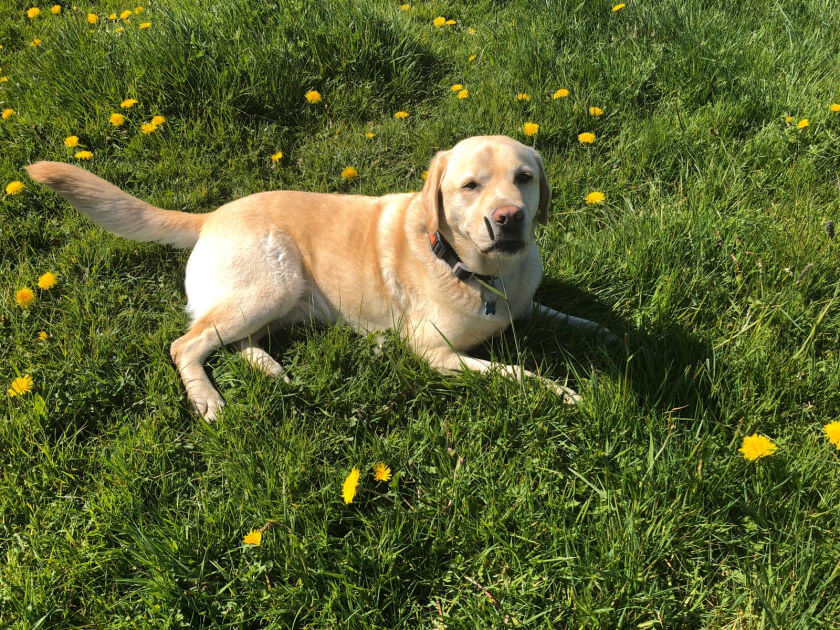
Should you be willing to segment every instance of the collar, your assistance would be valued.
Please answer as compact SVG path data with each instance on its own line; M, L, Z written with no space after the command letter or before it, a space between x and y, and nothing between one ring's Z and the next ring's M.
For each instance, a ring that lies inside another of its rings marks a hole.
M453 275L458 279L465 282L473 278L477 279L486 284L492 285L496 276L483 275L475 273L468 269L463 263L453 248L437 230L435 233L428 235L432 251L436 257L442 260L448 264L452 270Z

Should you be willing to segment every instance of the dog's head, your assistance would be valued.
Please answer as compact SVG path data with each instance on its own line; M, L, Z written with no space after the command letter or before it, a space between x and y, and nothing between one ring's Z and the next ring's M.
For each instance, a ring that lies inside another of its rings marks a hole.
M431 234L438 230L452 245L466 266L475 272L496 275L516 267L534 243L536 223L547 220L550 192L541 156L533 149L506 136L479 136L465 139L449 150L437 153L430 164L421 198L426 214L426 229Z

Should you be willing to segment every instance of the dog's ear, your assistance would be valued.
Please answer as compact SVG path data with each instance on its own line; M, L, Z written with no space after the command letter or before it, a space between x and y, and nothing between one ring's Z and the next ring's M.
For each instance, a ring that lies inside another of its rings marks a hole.
M537 162L539 171L539 181L540 197L537 216L537 222L545 224L548 220L548 214L551 197L551 190L549 185L543 160L540 154L536 153Z
M433 234L438 231L441 214L443 210L443 205L441 189L441 184L447 165L450 153L449 151L439 151L431 161L427 173L425 184L421 193L421 200L425 210L426 229L428 234Z

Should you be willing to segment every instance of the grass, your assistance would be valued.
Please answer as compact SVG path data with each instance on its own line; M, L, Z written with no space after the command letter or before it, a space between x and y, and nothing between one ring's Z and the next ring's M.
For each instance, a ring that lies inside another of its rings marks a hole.
M28 20L24 4L0 1L0 106L16 112L0 122L0 183L23 180L24 192L0 198L0 386L31 374L34 391L0 403L0 626L15 628L230 627L322 628L839 628L840 454L820 432L840 408L838 243L823 228L837 214L840 116L828 107L840 99L840 16L829 1L633 3L613 14L610 2L413 2L407 12L395 1L157 2L118 28L106 15L131 7L97 2ZM155 205L201 212L253 191L282 188L373 194L419 189L430 156L467 135L497 132L526 140L543 153L554 196L550 222L539 234L547 274L538 298L557 309L606 322L624 341L614 348L539 321L521 325L483 350L570 380L586 399L581 408L565 408L544 388L469 374L451 378L436 375L390 334L383 347L342 327L300 326L271 338L271 351L294 376L290 385L258 375L228 350L214 354L209 370L229 404L216 425L193 418L166 348L186 327L181 277L187 253L119 239L95 227L20 170L37 158L76 162L62 140L74 133L95 156L85 166ZM743 437L756 431L780 445L776 455L750 463L737 452ZM25 310L13 297L48 270L60 281ZM341 482L354 466L362 471L361 491L352 505L341 502ZM127 96L139 99L120 128L107 121ZM374 482L370 466L382 460L395 471L391 482ZM260 547L244 546L243 535L271 521ZM147 136L138 127L160 113L167 122ZM583 204L594 189L606 193L604 205ZM319 89L325 100L313 107L302 96ZM541 125L536 137L522 136L525 121ZM591 147L577 142L583 130L598 135ZM457 82L470 91L463 101L448 89ZM436 16L456 19L455 26L433 28ZM346 165L359 169L354 181L339 177ZM550 98L562 86L570 97Z

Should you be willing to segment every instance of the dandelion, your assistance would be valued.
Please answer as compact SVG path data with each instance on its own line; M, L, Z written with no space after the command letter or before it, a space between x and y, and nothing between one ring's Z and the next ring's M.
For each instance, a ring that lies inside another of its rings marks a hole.
M245 544L257 546L261 546L262 536L262 530L252 529L249 533L244 536L243 541Z
M742 445L739 450L747 460L751 461L771 455L777 450L777 445L772 442L769 438L759 435L756 433L751 436L744 436Z
M121 26L114 29L114 33L120 33L124 32L125 28Z
M76 159L85 160L89 160L94 156L93 152L86 150L75 152L74 156Z
M165 122L166 122L166 120L164 116L160 115L156 115L151 119L151 123L157 126L159 126Z
M39 331L35 339L35 340L40 341L42 342L47 340L48 336L47 332L42 330L43 331Z
M398 8L403 11L407 11L411 8L409 4L403 4Z
M596 116L594 117L600 116L603 114L603 110L601 108L592 106L594 107L589 107L589 114L592 116Z
M4 83L8 81L8 77L6 76L0 76L0 83Z
M463 85L461 84L453 84L449 89L453 92L457 92L463 89Z
M840 104L836 103L834 103L830 106L830 110L833 112L840 112Z
M156 130L158 126L150 122L151 123L145 123L141 125L141 132L146 135L150 134Z
M35 7L34 7L27 9L26 14L29 19L34 19L40 16L41 12L39 8Z
M445 25L452 26L450 25L454 25L457 23L456 20L452 19L449 19L445 21Z
M564 88L559 88L552 96L552 98L556 100L556 99L565 98L569 96L569 90Z
M622 10L627 5L624 3L619 3L612 7L611 12L616 12Z
M52 14L56 15L61 13L62 9L61 5L56 4L52 6L50 10Z
M831 444L836 446L839 451L840 449L840 421L834 421L823 426L823 432L826 436Z
M586 195L585 199L585 203L589 205L598 205L603 203L605 199L605 194L602 192L594 191Z
M342 494L345 504L351 504L356 494L360 475L359 469L353 468L342 484Z
M90 13L87 16L87 20L89 24L94 24L98 22L99 18L96 14Z
M434 19L432 23L435 28L439 28L445 25L446 21L446 18L445 18L441 16L434 18Z
M523 133L527 136L531 137L537 134L539 130L539 124L531 122L526 122L523 126Z
M382 463L377 463L373 466L374 476L375 480L380 481L389 481L392 476L392 472L390 468L386 464Z
M318 91L314 90L309 90L311 91L306 92L305 97L308 103L313 104L319 103L322 99L321 95Z
M469 92L467 89L463 89L459 91L457 95L458 99L465 99L469 97Z
M271 158L274 163L276 163L280 161L281 158L282 160L283 155L282 151L279 151L271 155Z
M38 287L44 290L48 290L54 287L57 282L57 276L51 272L47 272L39 277L37 283Z
M125 123L125 116L119 113L112 113L109 118L110 123L114 126L119 126Z
M596 138L595 133L585 132L578 135L578 139L580 143L587 144L591 144L595 142Z
M789 123L789 124L793 122L794 118L793 117L788 115L784 117L785 121L785 122Z
M133 12L130 10L123 10L120 15L120 19L125 20L129 18L131 16Z
M810 124L808 119L802 119L797 123L797 127L798 129L802 129L809 126L809 124Z
M477 33L476 29L471 27L469 28L468 29L468 33L473 35Z
M341 172L341 177L346 180L349 180L357 177L358 173L356 168L352 166L346 166Z
M23 287L17 291L15 295L15 299L17 304L22 307L27 308L33 304L35 300L35 295L33 291L27 287Z
M524 93L518 93L515 98L519 101L528 101L530 100L530 96L526 93L522 92Z
M423 180L427 180L428 170L426 170L421 173L421 179Z
M405 111L399 111L394 114L395 119L403 119L408 117L409 113Z
M24 375L13 380L9 389L8 390L8 396L13 397L23 395L31 391L33 385L33 381L30 375Z
M475 54L473 54L468 57L468 62L472 62L476 59L477 55Z
M15 195L20 193L25 187L23 183L17 180L11 182L7 185L5 190L7 195Z
M370 139L374 138L376 134L372 132L367 132L364 134L365 138Z
M139 28L145 30L150 28L151 24L151 22L143 22L139 24Z
M143 8L139 6L134 9L134 13L137 14L141 13L144 9Z
M117 17L116 13L111 13L108 17L109 20L114 21L118 18Z
M15 113L13 109L9 108L7 108L2 110L2 114L0 114L0 117L2 117L2 119L7 119L13 115Z
M120 107L126 109L130 108L137 104L139 101L135 99L131 98L127 98L121 103Z
M75 147L79 144L79 140L78 136L74 135L70 135L64 139L64 143L66 147L71 148Z
M34 47L41 45L41 43L42 43L40 39L34 38L29 44L29 46Z

